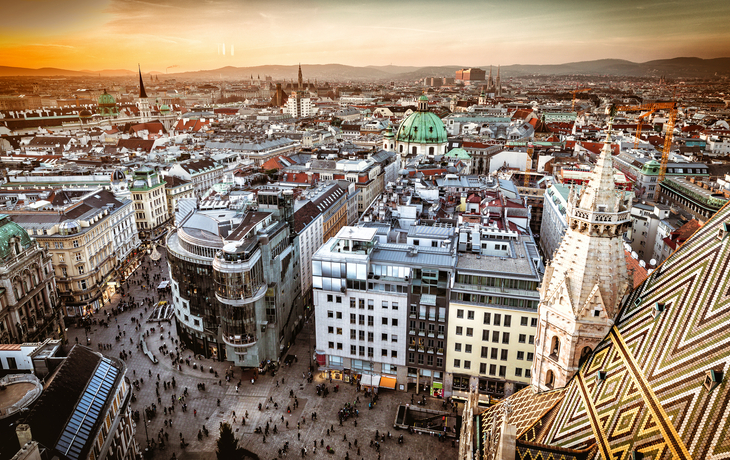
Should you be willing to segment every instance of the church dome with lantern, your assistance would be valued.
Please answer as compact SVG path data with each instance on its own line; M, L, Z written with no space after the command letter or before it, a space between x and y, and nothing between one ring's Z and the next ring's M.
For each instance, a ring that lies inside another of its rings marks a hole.
M115 100L113 96L108 93L105 88L104 91L99 97L98 100L98 113L104 117L115 117L119 115L118 107Z
M417 111L410 114L400 125L395 135L395 147L396 153L403 155L427 155L432 158L435 155L444 155L447 142L447 133L443 121L435 114L430 111L428 105L428 97L423 95L419 98Z

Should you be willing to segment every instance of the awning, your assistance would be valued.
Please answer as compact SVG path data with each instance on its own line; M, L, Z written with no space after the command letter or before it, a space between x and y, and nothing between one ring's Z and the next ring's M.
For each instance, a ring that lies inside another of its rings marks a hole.
M158 289L164 289L168 287L169 283L169 281L163 281L159 284Z
M383 376L380 380L380 387L383 388L391 389L395 389L396 385L396 378L385 376Z
M364 386L372 386L372 375L368 374L363 374L361 380L361 385Z

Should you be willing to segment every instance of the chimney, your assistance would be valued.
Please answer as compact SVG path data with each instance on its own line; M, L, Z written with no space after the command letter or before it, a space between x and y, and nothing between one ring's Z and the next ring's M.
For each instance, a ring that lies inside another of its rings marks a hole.
M16 428L16 434L18 438L19 444L21 447L28 443L32 441L32 438L30 426L27 424L19 424Z

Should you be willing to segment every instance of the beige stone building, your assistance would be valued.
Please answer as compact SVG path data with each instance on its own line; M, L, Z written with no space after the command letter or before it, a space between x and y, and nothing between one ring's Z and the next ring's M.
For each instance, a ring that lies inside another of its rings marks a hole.
M49 337L57 338L63 337L64 325L60 311L50 254L44 248L31 238L23 228L14 222L5 214L0 214L0 344L4 344L42 341Z
M607 334L614 323L622 297L633 286L629 281L624 254L623 235L631 225L630 199L615 189L609 136L598 160L589 184L578 193L570 192L567 202L567 215L568 229L551 263L547 268L540 291L539 320L535 343L535 357L532 370L532 385L540 390L565 387L578 369L583 360Z
M133 182L130 190L133 199L137 227L141 240L145 242L156 241L164 235L170 216L168 209L166 189L166 182L152 169L145 166L135 171Z
M189 198L194 198L196 197L194 184L190 181L185 180L175 176L165 176L165 191L167 199L168 213L171 219L174 219L175 214L179 200Z
M66 316L82 316L96 311L109 300L115 289L118 263L123 262L117 258L131 253L138 243L132 223L131 200L117 200L112 192L97 189L85 195L75 202L61 209L51 209L44 207L36 209L17 209L10 211L13 220L21 226L50 253L60 300Z

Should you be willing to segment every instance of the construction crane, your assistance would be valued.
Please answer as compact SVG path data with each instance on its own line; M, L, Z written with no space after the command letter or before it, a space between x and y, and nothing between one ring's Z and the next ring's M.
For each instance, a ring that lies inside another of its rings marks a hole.
M660 103L654 103L630 106L618 106L614 107L614 111L623 111L627 112L634 111L648 111L652 113L658 110L666 110L670 113L666 125L666 131L662 153L658 181L656 185L654 199L658 201L660 193L660 184L665 178L667 166L673 138L673 131L677 115L677 106L676 102L664 102ZM647 114L643 114L645 117Z
M592 88L580 88L572 91L571 90L572 96L573 94L571 108L571 112L575 111L574 110L575 103L576 99L576 95L579 93L587 92L592 90Z

